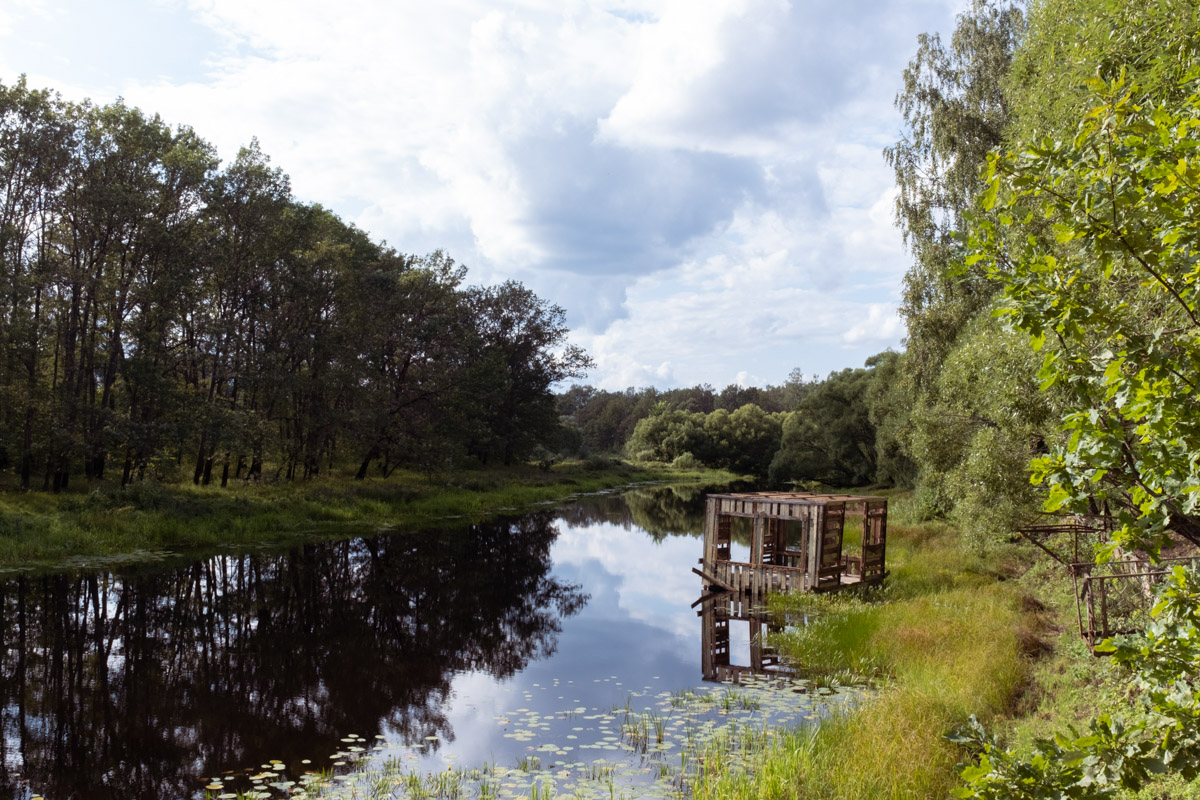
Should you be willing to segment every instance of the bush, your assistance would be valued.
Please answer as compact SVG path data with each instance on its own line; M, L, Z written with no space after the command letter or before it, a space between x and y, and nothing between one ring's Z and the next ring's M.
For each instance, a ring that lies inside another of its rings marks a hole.
M691 452L685 452L675 458L671 463L672 468L679 469L700 469L703 465Z

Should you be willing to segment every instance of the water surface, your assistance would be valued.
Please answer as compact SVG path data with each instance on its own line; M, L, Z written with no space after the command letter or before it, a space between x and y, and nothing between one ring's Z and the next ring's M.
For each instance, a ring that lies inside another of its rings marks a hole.
M597 759L624 764L626 791L635 795L655 780L656 759L678 765L681 739L728 716L730 690L702 675L702 624L714 624L691 607L701 582L690 570L699 556L703 497L698 487L646 487L627 493L585 497L560 507L453 529L392 534L121 567L18 576L0 583L0 637L4 644L0 691L0 797L202 798L206 786L222 785L221 793L284 782L320 766L337 774L353 769L356 755L382 747L418 772L440 772L451 766L514 765L535 756L539 770L565 775ZM819 716L825 704L791 692L782 704L736 709L743 719L762 724L773 715L794 723ZM623 723L649 712L669 732L664 743L630 741ZM750 664L749 624L728 623L732 664ZM679 697L707 695L706 704L686 712ZM252 773L276 777L248 783Z

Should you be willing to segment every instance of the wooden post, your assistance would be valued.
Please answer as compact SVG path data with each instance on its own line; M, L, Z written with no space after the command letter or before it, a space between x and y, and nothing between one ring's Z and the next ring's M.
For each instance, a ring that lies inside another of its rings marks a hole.
M752 617L749 623L750 631L749 635L750 639L750 663L751 671L755 674L762 674L764 670L763 645L763 627L760 620Z
M825 507L820 505L812 505L809 510L809 522L807 526L807 559L806 570L808 574L808 583L811 588L816 589L818 582L818 575L821 553L821 543L824 532L824 516Z
M709 497L706 501L705 523L703 537L703 560L706 565L713 563L716 559L717 508L718 500Z
M765 517L756 515L753 519L753 526L751 542L751 564L755 567L761 567L763 563L763 554L765 535Z

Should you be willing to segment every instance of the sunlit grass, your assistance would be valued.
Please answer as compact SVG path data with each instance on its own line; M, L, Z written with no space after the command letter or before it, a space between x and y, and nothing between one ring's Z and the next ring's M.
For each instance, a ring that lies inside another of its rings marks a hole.
M897 525L888 530L888 563L892 573L883 589L862 597L851 595L791 598L775 604L779 609L808 610L811 623L777 638L775 643L811 675L867 675L881 688L857 709L824 721L818 730L789 731L758 748L745 748L728 758L716 746L707 751L693 790L696 798L922 798L947 796L957 781L956 766L963 755L943 736L975 714L986 721L1011 710L1028 676L1027 644L1034 638L1030 617L1022 612L1021 592L986 571L984 563L962 552L954 531L944 526Z

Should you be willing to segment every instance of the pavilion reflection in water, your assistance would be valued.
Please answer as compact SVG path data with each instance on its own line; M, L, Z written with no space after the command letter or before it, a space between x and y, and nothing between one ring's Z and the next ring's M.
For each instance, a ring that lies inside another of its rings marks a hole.
M705 681L728 683L740 683L752 676L791 678L797 677L796 670L785 664L775 649L768 643L769 635L782 631L785 625L772 623L770 614L751 605L747 594L726 593L706 597L697 613L701 620L701 654L702 676ZM736 626L748 626L748 652L733 653L736 639L739 643L742 639L731 635Z

